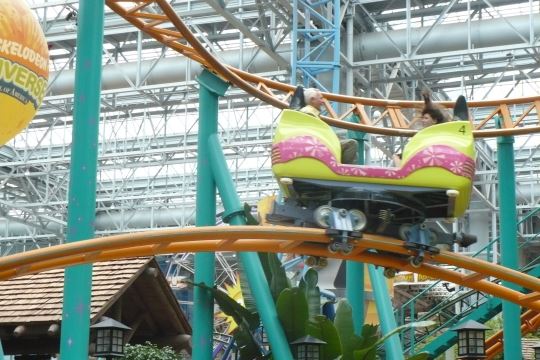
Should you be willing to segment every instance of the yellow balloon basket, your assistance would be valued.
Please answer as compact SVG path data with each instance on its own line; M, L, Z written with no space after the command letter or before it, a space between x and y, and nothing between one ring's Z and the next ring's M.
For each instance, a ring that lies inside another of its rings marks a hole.
M24 0L0 0L0 147L28 126L42 102L48 84L48 46L43 32L37 19Z

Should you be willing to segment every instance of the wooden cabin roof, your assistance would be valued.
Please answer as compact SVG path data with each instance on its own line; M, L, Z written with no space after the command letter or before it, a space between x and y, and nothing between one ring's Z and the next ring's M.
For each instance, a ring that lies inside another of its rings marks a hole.
M129 336L129 343L139 343L147 341L173 346L174 349L189 348L186 339L191 333L191 328L159 266L153 257L142 257L95 263L92 269L91 324L98 322L103 315L119 321L133 329ZM48 331L53 324L61 325L62 315L64 269L58 269L20 277L5 281L0 281L0 335L6 354L20 354L31 344L30 339L44 348L37 353L57 353L59 334L52 334ZM14 335L14 329L23 324L27 329L19 336Z

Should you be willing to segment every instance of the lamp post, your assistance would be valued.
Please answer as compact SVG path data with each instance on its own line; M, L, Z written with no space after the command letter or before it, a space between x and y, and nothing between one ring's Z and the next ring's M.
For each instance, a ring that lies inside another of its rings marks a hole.
M297 360L317 360L321 359L321 346L326 344L326 342L314 337L307 335L292 342L294 358Z
M458 336L458 359L477 360L486 358L485 349L485 331L491 328L472 320L470 320L456 326L451 329L457 332Z
M96 330L96 343L95 356L99 357L103 357L106 359L112 359L124 356L124 334L126 330L131 330L131 328L113 319L106 317L102 317L102 321L89 327Z
M540 360L540 343L536 343L536 344L532 346L532 348L534 352L534 359L536 360Z

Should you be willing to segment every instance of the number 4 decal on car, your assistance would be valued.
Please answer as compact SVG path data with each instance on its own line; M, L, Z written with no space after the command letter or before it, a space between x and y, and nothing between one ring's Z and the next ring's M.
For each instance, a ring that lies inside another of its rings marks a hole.
M465 135L466 131L465 127L464 125L460 127L458 131L464 135Z

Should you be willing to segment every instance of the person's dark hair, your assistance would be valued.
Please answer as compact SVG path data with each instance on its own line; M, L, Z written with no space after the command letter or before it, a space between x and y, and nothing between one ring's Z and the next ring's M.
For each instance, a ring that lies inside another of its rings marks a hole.
M443 123L448 121L448 120L443 111L439 106L435 104L431 101L431 97L429 92L424 90L422 93L422 96L424 100L424 107L421 113L423 117L426 114L430 115L437 124Z
M293 94L289 103L289 108L295 110L299 110L305 106L306 106L304 94L304 89L301 85L297 86Z

